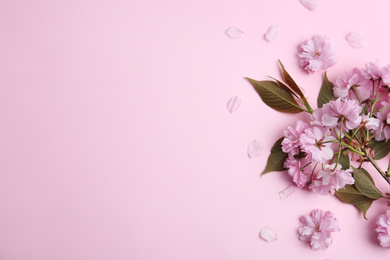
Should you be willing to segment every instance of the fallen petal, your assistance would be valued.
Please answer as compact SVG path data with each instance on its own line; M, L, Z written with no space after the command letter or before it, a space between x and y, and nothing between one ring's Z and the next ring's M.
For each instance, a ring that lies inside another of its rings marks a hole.
M230 28L225 31L225 32L230 38L235 39L239 38L244 32L239 29L240 28L234 27L230 27Z
M251 158L255 158L260 156L263 150L263 143L259 140L255 139L248 145L247 149L247 153L250 159Z
M266 226L262 228L261 227L260 233L260 237L264 239L265 241L269 242L273 242L277 240L277 236L276 232L273 228Z
M350 46L353 48L358 49L356 48L361 48L365 46L365 40L363 36L360 33L356 32L352 32L347 36L347 40Z
M307 9L311 11L313 11L319 7L318 0L300 0L301 4Z
M264 36L266 40L270 42L276 39L278 35L279 31L279 26L277 25L274 25L270 26Z
M293 185L289 185L288 187L279 193L279 196L281 200L285 200L286 199L290 196L295 192L295 187Z
M234 96L228 101L227 106L229 112L232 113L237 110L240 105L242 101L242 99L238 96Z

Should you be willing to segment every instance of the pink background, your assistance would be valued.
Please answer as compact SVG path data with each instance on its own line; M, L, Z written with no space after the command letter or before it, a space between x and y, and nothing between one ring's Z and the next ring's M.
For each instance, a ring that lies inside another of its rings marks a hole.
M390 250L381 248L375 239L375 218L386 210L386 201L375 202L365 221L356 209L330 196L322 196L298 189L288 200L280 200L278 192L290 185L285 173L271 173L260 178L270 147L282 135L285 128L303 116L288 116L265 107L244 76L262 80L268 75L279 77L277 59L281 59L296 81L305 89L310 101L314 107L323 73L308 75L297 66L296 45L316 34L327 34L340 61L327 72L331 81L345 70L379 58L383 65L390 63L389 2L384 0L320 0L320 7L311 13L296 0L226 0L220 1L198 0L175 1L131 0L0 0L0 120L2 127L0 133L0 260L109 259L204 260L225 259L346 259L390 259ZM334 233L334 244L325 251L312 251L307 243L299 241L297 236L298 218L316 208L331 210L340 222L341 232ZM367 46L361 49L352 49L345 40L351 31L358 31L366 38ZM246 147L254 138L264 142L263 156L249 160ZM271 243L262 240L258 234L263 225L277 229L278 241ZM229 114L225 104L233 95L240 95L244 101L236 112ZM266 42L263 37L269 26L278 23L280 30L279 36L274 42ZM231 39L223 32L231 26L239 27L244 33L240 39ZM377 184L383 191L390 192L386 183L375 175Z

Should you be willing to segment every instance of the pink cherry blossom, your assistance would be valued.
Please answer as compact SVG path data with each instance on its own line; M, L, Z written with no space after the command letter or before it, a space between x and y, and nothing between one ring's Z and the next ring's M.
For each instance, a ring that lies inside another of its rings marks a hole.
M323 106L325 112L321 119L324 126L335 128L340 131L342 126L343 132L356 128L360 125L362 121L362 116L359 114L362 112L362 108L358 102L358 101L351 99L344 99L346 100L336 99L338 100L333 100Z
M379 62L373 63L374 62L370 62L365 65L365 72L369 75L370 79L376 80L382 78L387 80L387 84L390 76L390 65L389 65L382 67L377 63Z
M386 213L379 216L376 221L377 227L375 230L376 231L378 235L377 237L382 247L390 247L390 209L386 211Z
M369 115L363 115L362 118L363 118L363 122L366 128L366 129L370 130L375 131L378 129L380 122L380 120L374 117L370 117Z
M336 85L334 86L333 91L335 96L343 98L348 97L352 99L357 99L356 94L352 87L354 87L357 93L359 100L363 102L364 101L371 97L372 93L372 84L370 80L365 76L368 75L364 73L359 68L354 68L344 72L342 75L338 77L336 81Z
M303 216L299 219L299 227L298 231L299 235L299 239L302 241L309 241L310 245L313 250L324 250L328 248L332 243L332 239L331 232L340 231L339 224L337 220L334 216L330 211L324 211L319 209L315 209L309 214L311 215Z
M300 120L298 120L291 128L291 126L287 128L288 129L284 131L284 138L282 142L282 148L283 152L292 154L293 155L297 155L299 152L299 146L300 144L299 139L301 135L305 130L308 127L307 124Z
M380 111L375 114L377 118L379 121L379 125L375 131L375 139L378 141L386 140L386 141L390 139L390 103L386 102L381 102L381 108L383 108L384 109Z
M331 137L330 132L328 129L321 127L315 127L317 126L311 128L307 128L300 138L301 145L301 149L308 154L308 158L316 162L321 162L332 159L334 153L332 147L331 141L337 140L332 136Z
M288 174L293 178L293 182L300 188L302 188L306 186L306 185L310 180L311 173L312 169L312 165L309 165L310 161L306 157L298 159L297 159L292 156L289 156L284 163L284 167L288 170Z
M333 195L335 191L345 187L345 185L350 184L350 185L354 184L354 179L352 176L352 169L342 170L340 164L336 165L335 163L330 165L325 165L324 169L319 171L316 175L310 187L315 192L322 195L326 195L330 193Z
M334 65L338 60L333 51L330 44L329 40L326 36L316 35L310 39L300 44L298 48L298 58L299 56L298 62L301 67L311 74L319 70L324 70Z

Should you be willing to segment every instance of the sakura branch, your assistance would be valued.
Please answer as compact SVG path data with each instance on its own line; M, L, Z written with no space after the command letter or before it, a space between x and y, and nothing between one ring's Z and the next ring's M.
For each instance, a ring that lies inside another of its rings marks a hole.
M304 112L308 113L310 118L309 122L297 121L285 130L283 135L274 145L268 158L266 167L262 174L275 171L286 171L291 177L293 182L297 187L310 190L321 195L335 194L342 202L354 205L362 212L365 219L368 210L374 201L380 199L390 199L388 195L384 195L376 186L370 173L364 168L366 164L370 163L390 186L390 173L381 169L377 161L386 157L390 151L390 97L390 65L382 67L375 63L367 63L364 69L354 68L346 71L336 79L336 85L329 81L325 72L317 103L317 108L313 109L301 90L280 62L282 80L260 81L247 78L265 104L277 111L292 114ZM327 37L316 36L299 46L299 65L309 73L332 66L337 60L330 47ZM379 240L384 247L390 247L390 227L390 216L389 209L386 214L380 218L377 231ZM330 245L328 236L326 241L315 243L315 248L324 249ZM314 242L309 238L302 235L300 239ZM305 221L301 220L302 226ZM335 227L334 232L339 228Z

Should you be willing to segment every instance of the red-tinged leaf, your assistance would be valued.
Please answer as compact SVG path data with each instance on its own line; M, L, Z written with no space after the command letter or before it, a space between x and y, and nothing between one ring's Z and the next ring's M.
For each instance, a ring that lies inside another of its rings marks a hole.
M299 113L306 110L300 107L290 92L285 89L281 86L280 86L278 82L270 81L257 81L249 78L245 78L250 82L265 104L274 109L280 112L291 113Z
M281 142L283 141L284 137L282 137L276 141L271 150L271 152L268 158L266 167L264 171L263 171L261 175L263 175L269 172L278 171L282 171L286 170L283 165L284 165L284 161L287 159L288 155L282 151L282 147Z
M291 89L305 101L306 101L306 99L303 93L299 87L295 82L290 75L286 70L284 66L280 60L278 60L281 67L282 77L284 81Z

